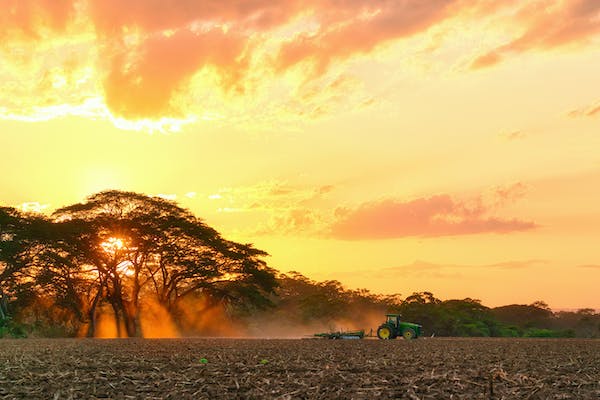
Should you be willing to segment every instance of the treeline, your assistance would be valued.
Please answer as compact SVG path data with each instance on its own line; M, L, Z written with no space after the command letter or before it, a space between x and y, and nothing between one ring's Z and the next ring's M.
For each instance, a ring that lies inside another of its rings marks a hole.
M426 336L541 337L600 337L600 315L591 309L553 313L544 302L489 308L472 298L442 301L429 292L415 293L405 298L398 295L377 295L364 289L349 290L336 280L316 282L296 272L280 273L268 267L264 260L266 253L250 245L229 241L189 212L170 201L129 192L107 191L92 195L84 202L59 209L50 216L23 213L11 207L0 207L0 337L51 336L101 336L107 324L115 328L111 335L119 337L148 336L154 328L171 326L167 334L245 336L298 336L326 330L378 328L386 313L400 313L405 320L422 324Z
M340 282L334 281L316 282L294 272L278 278L278 297L273 299L274 309L257 312L252 317L261 324L287 326L327 327L331 330L348 329L376 329L383 320L385 313L400 313L405 321L422 324L425 336L484 337L563 337L600 338L600 314L591 309L582 309L571 312L553 312L545 302L538 301L528 305L515 304L494 308L485 307L479 300L468 298L442 301L429 292L414 293L404 299L399 295L375 295L366 290L349 290L344 288Z

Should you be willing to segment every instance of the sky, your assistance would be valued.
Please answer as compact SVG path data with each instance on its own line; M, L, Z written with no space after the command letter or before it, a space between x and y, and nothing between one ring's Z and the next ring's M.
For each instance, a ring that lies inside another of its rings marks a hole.
M600 74L600 3L596 0L302 0L204 0L3 0L0 12L0 204L46 214L105 189L129 190L176 200L231 240L250 242L269 253L268 264L281 271L297 271L315 280L337 279L350 288L366 288L377 293L432 292L441 299L475 297L488 306L544 301L555 309L600 308Z

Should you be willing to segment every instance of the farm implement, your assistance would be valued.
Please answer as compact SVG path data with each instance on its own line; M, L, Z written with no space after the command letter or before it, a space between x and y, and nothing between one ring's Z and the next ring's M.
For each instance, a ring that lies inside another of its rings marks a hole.
M386 314L386 320L378 327L376 335L379 339L386 340L394 339L398 337L402 337L407 340L415 339L422 335L422 326L418 324L402 321L400 314ZM362 339L366 337L373 337L373 330L366 335L364 330L357 331L339 331L320 333L316 333L312 336L330 339Z
M365 335L364 329L359 331L350 331L346 332L340 331L334 332L318 333L314 334L314 337L320 337L330 339L364 339Z

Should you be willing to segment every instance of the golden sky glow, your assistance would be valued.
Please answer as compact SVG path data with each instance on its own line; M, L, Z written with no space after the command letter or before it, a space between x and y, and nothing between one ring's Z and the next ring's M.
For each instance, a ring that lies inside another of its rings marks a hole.
M252 242L271 254L270 265L283 271L297 270L315 279L337 279L348 285L385 293L430 290L441 298L476 297L489 306L543 299L555 308L600 307L597 293L600 271L600 3L595 0L542 0L520 1L471 0L231 1L6 0L0 10L0 167L0 203L45 213L107 188L136 191L177 200L231 239Z

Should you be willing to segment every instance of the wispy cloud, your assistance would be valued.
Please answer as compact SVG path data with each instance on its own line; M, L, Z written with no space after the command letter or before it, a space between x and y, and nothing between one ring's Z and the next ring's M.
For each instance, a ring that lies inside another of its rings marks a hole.
M277 69L285 69L308 59L313 65L314 73L323 73L331 62L340 58L344 59L352 55L370 52L377 46L391 40L409 36L423 31L450 16L450 1L446 0L417 1L409 0L407 1L387 1L375 3L368 1L340 2L321 2L318 18L318 26L314 32L300 34L282 45L277 61Z
M261 222L245 229L255 235L284 235L297 234L304 235L319 234L328 222L326 213L319 210L323 202L334 189L334 185L308 186L293 185L280 181L265 181L252 186L222 189L217 193L211 195L212 199L237 210L243 212L263 215Z
M489 264L483 264L479 265L473 264L440 264L417 260L410 264L394 267L384 268L379 271L382 274L387 276L391 274L402 273L400 274L420 275L424 273L430 273L434 271L439 272L443 270L485 269L524 269L543 266L548 264L548 260L538 259L532 259L528 260L515 260L505 261Z
M541 259L531 259L529 260L511 260L488 264L450 264L436 263L420 260L416 260L412 263L390 267L379 268L374 270L349 271L348 274L358 276L373 277L382 279L394 277L413 277L450 278L459 278L473 270L513 269L518 270L541 267L547 265L550 261Z
M520 35L506 43L485 53L474 60L471 65L472 70L488 67L499 63L506 57L512 54L524 53L534 50L548 50L561 47L576 46L591 42L592 38L600 32L600 3L596 0L573 0L569 1L550 0L542 1L522 2L520 8L511 16L522 31Z
M514 141L523 139L527 136L523 131L519 130L515 130L515 131L504 132L500 134L500 137L508 141Z
M436 278L459 278L463 275L455 269L458 266L450 265L446 265L427 262L425 261L417 260L412 263L393 267L389 267L380 269L375 272L376 277L381 278L417 276Z
M600 101L596 102L596 103L586 106L569 111L567 115L572 118L585 117L591 117L600 116Z
M498 186L494 187L486 194L482 196L487 203L489 208L498 209L515 202L525 197L528 191L528 186L522 182L516 182L511 184Z
M485 268L491 268L512 269L520 269L534 267L542 266L548 264L549 260L539 259L529 259L531 260L509 261L501 262L490 264L479 266Z
M579 268L593 269L597 269L600 270L600 264L584 264L586 265L582 265L576 266Z

